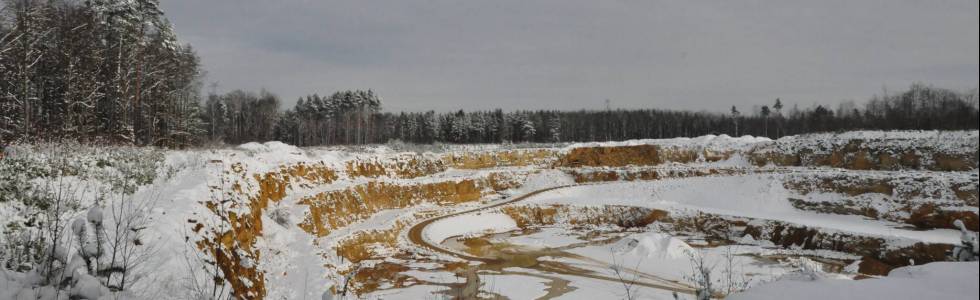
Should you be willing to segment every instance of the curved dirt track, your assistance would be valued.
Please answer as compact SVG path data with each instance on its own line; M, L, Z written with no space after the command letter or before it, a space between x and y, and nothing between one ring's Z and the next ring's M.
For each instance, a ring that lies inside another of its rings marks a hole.
M436 221L448 218L494 208L521 201L538 194L554 190L570 187L576 185L566 185L538 190L498 203L473 209L432 218L419 223L409 229L408 236L411 241L416 244L434 251L458 257L467 260L473 261L492 262L494 259L472 256L441 248L428 242L423 236L424 228Z
M553 187L538 190L501 202L486 206L436 217L428 219L413 226L409 229L408 236L413 243L428 249L469 261L476 261L486 263L500 262L500 259L474 256L446 249L431 243L424 236L424 231L427 226L440 220L462 215L495 208L521 201L542 193L564 188L583 185L584 184L577 184ZM693 294L694 290L686 285L676 282L658 278L652 275L644 274L646 278L658 279L663 283L654 283L631 280L627 280L572 270L552 263L548 265L538 264L527 268L536 270L546 273L560 274L614 282L618 284L627 283L633 285L687 294ZM478 282L470 282L469 277L467 286L478 285ZM626 270L630 273L641 274L641 272L634 270Z

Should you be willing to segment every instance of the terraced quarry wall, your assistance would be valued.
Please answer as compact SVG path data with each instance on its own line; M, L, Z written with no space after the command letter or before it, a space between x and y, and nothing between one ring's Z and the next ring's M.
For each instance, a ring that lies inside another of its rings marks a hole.
M798 174L789 177L784 186L803 195L821 193L825 195L814 199L789 199L793 205L799 209L825 213L858 215L910 224L922 229L933 229L937 228L956 229L952 222L962 220L968 229L976 231L980 226L975 208L978 202L978 181L977 174L963 173L948 173L943 176L933 173L911 172L869 173L829 172L812 174Z
M946 132L876 133L857 132L841 134L817 134L783 138L755 148L748 155L749 160L759 166L770 164L785 166L830 167L857 170L895 170L908 169L942 171L968 171L978 168L978 138L976 132Z
M719 152L693 147L667 147L649 144L641 145L611 146L577 147L573 148L562 154L556 163L557 167L613 167L636 166L652 166L670 162L683 163L690 163L698 160L712 162L727 159L734 153L730 151Z
M293 185L316 185L330 183L337 179L337 174L323 163L308 164L302 163L281 167L277 170L261 174L252 174L250 179L245 165L237 163L232 165L226 175L234 180L229 183L230 189L223 186L211 186L213 198L201 201L217 218L216 222L192 219L187 220L193 225L193 231L202 237L197 243L198 249L204 251L214 260L209 262L220 269L232 290L232 295L240 299L263 299L266 294L264 275L253 262L261 260L261 252L255 249L256 240L263 234L263 214L270 204L281 201Z
M669 178L677 178L707 176L728 176L742 174L746 174L752 171L741 168L641 168L619 169L597 168L579 168L566 170L566 173L572 176L576 183L590 183L620 181L655 180Z
M557 151L550 149L517 149L515 150L488 151L449 153L443 156L442 161L444 165L450 166L459 169L484 169L500 167L518 167L525 166L546 165L554 161L557 157Z
M891 269L908 265L910 260L920 263L946 260L945 253L953 246L944 244L933 244L918 242L899 242L880 237L858 235L844 232L824 230L777 221L699 213L674 214L661 210L628 206L605 206L601 207L554 205L543 206L533 205L504 206L499 210L514 219L521 229L530 229L542 226L562 225L579 226L603 226L614 225L624 228L642 228L652 224L658 227L660 231L683 235L702 235L710 245L733 243L747 235L756 240L768 241L784 249L827 250L852 254L861 257L860 273L870 275L886 275Z
M189 219L202 239L196 246L214 258L214 265L224 273L236 299L257 299L266 296L265 276L253 263L263 258L254 245L263 233L262 215L268 215L269 207L288 198L305 213L295 226L316 240L387 210L422 206L447 207L478 201L492 194L522 186L528 174L540 169L558 169L580 184L619 181L637 181L706 176L724 176L816 170L815 175L794 175L786 177L782 187L801 195L801 199L785 199L799 210L844 215L861 215L871 218L905 223L920 229L951 228L954 220L963 219L969 229L977 230L977 176L961 175L977 168L976 140L970 151L949 150L947 146L930 146L925 144L848 138L825 143L811 139L759 142L750 147L723 149L695 144L663 143L616 145L600 144L551 149L527 149L415 154L360 155L333 165L302 163L280 167L268 173L250 174L244 165L233 165L227 174L228 188L214 191L221 197L202 202L225 227ZM507 205L496 209L512 218L523 229L559 224L580 227L613 225L637 230L653 225L675 233L705 234L712 243L730 243L746 234L787 248L838 251L863 256L862 273L877 274L908 263L908 259L923 262L942 260L949 245L914 243L896 245L889 239L805 227L783 222L701 214L685 214L632 206ZM350 263L376 259L385 253L405 253L396 240L411 221L398 221L385 228L347 233L325 246ZM372 276L392 276L405 268L396 264L378 264L379 272L358 274L359 290L372 291ZM837 172L830 168L857 170L911 170L915 172ZM345 275L353 270L338 266L326 266ZM294 190L304 190L306 194L294 194ZM435 215L420 215L415 218L427 218Z
M406 154L383 159L377 158L355 159L343 163L346 172L340 173L323 163L299 163L283 166L267 173L250 173L247 165L240 163L233 164L221 176L223 183L212 187L212 199L201 201L217 220L188 219L193 232L200 236L196 246L210 257L209 263L226 275L224 279L232 290L231 294L240 299L262 299L266 296L265 275L253 262L262 260L261 252L255 248L256 241L263 235L263 218L271 204L280 202L295 190L313 189L345 179L368 178L369 182L300 198L295 204L307 207L307 213L297 227L314 236L322 237L334 230L368 218L382 210L404 208L424 203L447 205L476 201L494 192L519 187L523 175L511 172L490 172L478 177L414 183L393 183L384 179L414 179L441 173L447 169L446 161L429 156ZM371 257L370 245L392 245L403 224L388 230L359 233L346 238L342 244L336 247L338 254L354 262ZM507 153L506 157L522 157Z
M356 221L365 219L381 210L402 208L418 205L424 202L445 205L451 205L478 200L489 193L519 186L519 181L500 173L493 173L484 178L456 180L408 185L401 185L382 182L371 182L342 190L325 192L301 199L298 204L308 206L309 210L307 214L299 225L304 231L317 236L326 236L331 230L346 226Z
M951 249L953 245L924 243L918 242L905 246L894 246L889 240L878 237L863 236L840 232L831 232L775 221L749 222L743 232L758 240L766 240L784 248L795 248L811 250L829 250L859 255L862 259L859 272L869 275L885 275L893 268L910 265L911 260L918 264L946 260L946 252Z
M408 179L416 178L435 174L446 171L447 166L442 160L432 159L424 155L418 154L404 154L389 158L376 158L353 160L346 162L346 171L349 178L361 177L374 178L385 177Z
M542 206L532 205L503 206L500 211L512 218L520 228L527 229L532 227L559 224L568 224L573 226L594 225L615 225L625 228L642 227L664 219L670 214L665 211L631 206L600 206L592 207L557 205Z

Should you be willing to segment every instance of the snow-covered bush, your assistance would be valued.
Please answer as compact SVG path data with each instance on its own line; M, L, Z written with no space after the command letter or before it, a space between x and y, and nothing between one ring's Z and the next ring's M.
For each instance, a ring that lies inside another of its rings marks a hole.
M63 221L68 215L80 208L78 199L73 196L79 191L74 185L63 182L49 182L38 184L29 177L16 175L10 176L0 171L0 190L0 238L0 267L15 270L23 270L30 269L46 259L47 246L58 239L58 234L65 225ZM0 164L0 170L5 169L1 165L11 166L9 164Z
M149 220L146 213L149 201L128 199L139 187L175 172L161 168L165 152L151 148L116 147L95 147L70 142L18 145L7 147L5 157L0 160L0 269L5 272L5 278L18 278L13 286L23 286L9 296L49 299L40 296L69 297L76 299L94 299L109 292L117 295L138 278L133 272L133 266L144 257L149 250L140 239L140 232ZM0 299L6 299L2 293Z
M269 208L268 216L272 219L278 224L284 227L290 226L291 221L291 217L290 212L286 208L282 206L278 204L270 209Z
M159 175L171 173L160 169L164 156L163 151L152 148L118 147L102 147L82 145L75 142L20 144L6 147L4 159L0 159L0 247L0 263L11 269L23 269L40 260L45 246L56 239L56 233L65 226L68 216L80 211L83 198L91 199L97 193L114 193L131 194L139 187L155 180Z
M692 283L692 285L695 289L695 295L698 300L709 300L715 291L714 284L711 279L711 275L714 265L709 265L703 252L699 251L689 251L688 253L690 261L691 272L686 279Z
M969 231L961 220L955 220L954 225L956 227L961 231L961 244L955 245L949 258L954 261L974 261L978 260L978 249L980 245L978 241L978 234L975 232Z
M0 165L9 165L5 167L27 178L52 178L60 176L76 177L82 180L92 180L110 185L113 190L131 193L138 187L153 182L159 174L172 174L173 172L161 168L165 152L160 149L149 147L93 146L80 144L76 142L60 142L55 143L21 144L9 146L7 157L0 161Z
M135 273L136 267L145 257L139 237L140 228L144 225L145 218L137 211L124 212L125 208L113 209L111 218L107 219L102 207L93 206L85 214L74 219L64 232L58 231L50 243L38 248L43 249L42 255L32 264L24 264L22 270L8 270L2 267L3 283L11 290L5 292L14 299L99 299L105 296L125 294L126 287L138 279Z

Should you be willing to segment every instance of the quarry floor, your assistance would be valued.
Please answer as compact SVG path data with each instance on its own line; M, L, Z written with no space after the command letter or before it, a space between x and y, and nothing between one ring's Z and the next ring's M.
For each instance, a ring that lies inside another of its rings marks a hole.
M693 257L704 257L719 288L716 297L805 268L818 269L821 273L852 279L856 274L843 272L857 258L841 253L787 249L753 241L742 243L719 243L700 236L661 232L653 227L625 228L617 226L571 226L564 224L518 228L507 222L499 211L501 207L530 204L539 206L576 204L592 206L615 205L639 205L664 209L702 211L806 223L814 227L856 231L868 234L887 234L913 239L947 241L955 238L955 234L947 230L914 230L900 224L852 216L834 216L803 212L776 204L760 188L767 188L768 173L659 181L618 182L578 184L544 188L494 202L484 206L426 219L407 229L407 239L420 248L440 254L436 260L427 259L406 263L409 270L402 273L422 280L407 287L382 288L366 294L368 298L446 297L460 299L569 299L620 298L642 296L638 299L672 299L676 296L693 298L694 289L689 282L694 273L691 268ZM658 201L650 198L671 198L689 196L688 200ZM448 266L430 267L432 262L455 262ZM662 191L648 194L650 186ZM642 245L632 245L623 241L639 241ZM746 205L746 200L763 204ZM475 228L465 228L473 223L480 223ZM417 269L412 265L427 265ZM776 208L760 208L769 205Z

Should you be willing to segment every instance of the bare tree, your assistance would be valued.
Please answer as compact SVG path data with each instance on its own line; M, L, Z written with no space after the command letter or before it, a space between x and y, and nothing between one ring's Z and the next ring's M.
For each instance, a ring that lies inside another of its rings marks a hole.
M623 290L623 299L629 300L638 299L639 295L636 283L638 282L639 276L636 272L633 272L624 269L622 262L617 257L617 253L612 253L612 258L613 262L609 267L616 279L621 283ZM642 261L641 259L633 268L634 271L638 268ZM627 273L632 273L632 276L627 275Z
M725 262L723 273L725 277L725 281L726 295L729 295L735 292L742 291L748 287L748 281L743 272L742 266L736 264L736 254L737 248L733 248L736 246L726 246L725 251L723 255Z
M688 253L691 269L692 267L691 274L687 276L687 279L692 282L695 288L697 300L710 300L710 299L715 291L711 277L711 273L714 268L713 265L708 265L702 250L697 251L689 251Z

